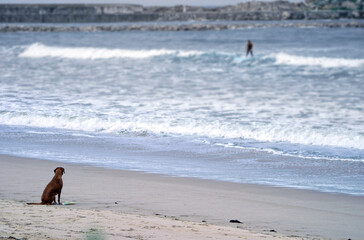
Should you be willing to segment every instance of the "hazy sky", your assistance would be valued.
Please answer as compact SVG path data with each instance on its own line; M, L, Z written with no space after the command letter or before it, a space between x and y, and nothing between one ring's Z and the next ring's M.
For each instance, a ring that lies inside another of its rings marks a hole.
M113 3L127 3L138 4L148 6L153 5L164 6L179 5L183 4L183 5L206 6L213 6L230 5L234 5L238 3L246 1L247 0L0 0L0 4L3 3L50 3L48 4L57 3ZM263 1L272 1L270 0L260 0Z

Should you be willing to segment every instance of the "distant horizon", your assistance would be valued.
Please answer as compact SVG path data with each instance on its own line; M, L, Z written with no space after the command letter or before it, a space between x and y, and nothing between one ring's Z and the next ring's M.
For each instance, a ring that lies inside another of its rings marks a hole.
M56 1L48 0L0 0L0 5L3 4L105 4L103 5L110 4L129 4L133 5L154 6L174 6L178 5L199 6L206 6L204 7L210 6L212 7L217 6L221 6L234 5L245 2L255 2L255 0L228 0L224 1L216 0L206 1L198 0L192 1L194 0L152 0L148 1L144 0L136 0L132 1L128 0L110 0L106 1L98 0L54 0ZM305 0L286 0L289 2L302 2ZM276 0L262 0L262 2L272 2Z

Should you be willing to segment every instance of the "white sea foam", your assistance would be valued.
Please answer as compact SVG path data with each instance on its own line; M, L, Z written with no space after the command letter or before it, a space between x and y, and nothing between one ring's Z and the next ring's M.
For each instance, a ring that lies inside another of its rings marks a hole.
M206 52L194 50L185 50L159 49L138 50L122 49L83 47L63 47L49 46L39 43L35 43L25 47L25 48L19 55L20 57L35 58L53 57L54 58L79 59L102 59L119 58L142 59L161 56L168 56L185 57L200 56L210 52ZM317 66L325 68L342 67L364 67L364 59L350 59L340 58L318 57L306 57L293 55L281 52L281 53L264 55L256 60L263 59L261 60L272 59L277 64L300 66ZM235 56L224 52L213 52L212 56L216 57L217 56ZM245 60L245 58L238 58L235 59L241 59Z
M123 58L142 59L166 55L174 55L180 57L188 57L202 54L205 52L197 51L188 51L164 49L137 50L117 49L102 48L80 47L63 47L47 46L39 43L35 43L26 47L23 52L18 56L22 57L35 58L52 57L56 58L79 59L100 59L119 58Z
M257 127L234 125L227 125L216 122L202 122L196 121L185 124L180 124L176 125L167 120L161 122L142 119L132 119L134 120L110 118L105 119L97 117L75 116L63 115L65 116L55 116L31 114L23 114L11 112L4 112L0 114L0 124L11 125L21 125L46 128L54 128L76 130L97 133L109 133L113 134L128 133L132 133L169 134L185 136L196 136L218 138L234 138L253 139L257 141L270 142L285 142L295 144L338 147L360 149L364 149L364 136L348 132L330 130L320 131L308 128L304 128L299 126L293 126L289 128L273 125Z
M292 55L284 53L277 53L279 54L274 54L268 55L274 59L276 64L280 64L300 66L317 66L325 68L346 67L359 67L363 66L364 68L364 59L351 59L339 58L317 57L308 57Z

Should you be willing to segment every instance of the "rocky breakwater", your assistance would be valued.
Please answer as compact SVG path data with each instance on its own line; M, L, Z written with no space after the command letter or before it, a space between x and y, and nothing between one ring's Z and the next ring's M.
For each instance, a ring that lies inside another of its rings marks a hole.
M297 23L280 23L266 24L262 23L246 24L192 24L170 25L130 25L112 26L108 25L72 26L46 25L36 25L32 26L28 25L6 25L0 26L0 32L63 32L70 31L68 32L81 31L89 32L114 31L206 31L213 30L217 31L222 30L236 29L251 28L273 28L278 27L282 28L295 27L300 27L304 28L308 27L327 28L364 28L364 23L354 22L315 22L311 23L305 22Z
M350 18L364 18L363 5L363 0L347 1L348 3L343 5L339 8L330 8L335 0L306 0L306 2L291 2L285 1L263 2L258 1L241 3L233 6L213 7L196 7L188 6L160 7L147 7L139 5L127 4L46 4L0 4L0 22L33 22L42 23L109 22L126 22L149 21L172 21L201 20L225 20L229 21L246 20L276 20L327 19Z

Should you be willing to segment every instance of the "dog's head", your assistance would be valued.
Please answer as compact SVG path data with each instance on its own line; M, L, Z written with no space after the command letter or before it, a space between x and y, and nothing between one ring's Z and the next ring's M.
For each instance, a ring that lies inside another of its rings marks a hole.
M56 167L58 168L54 169L54 170L55 175L58 171L61 175L65 174L65 169L62 167Z

